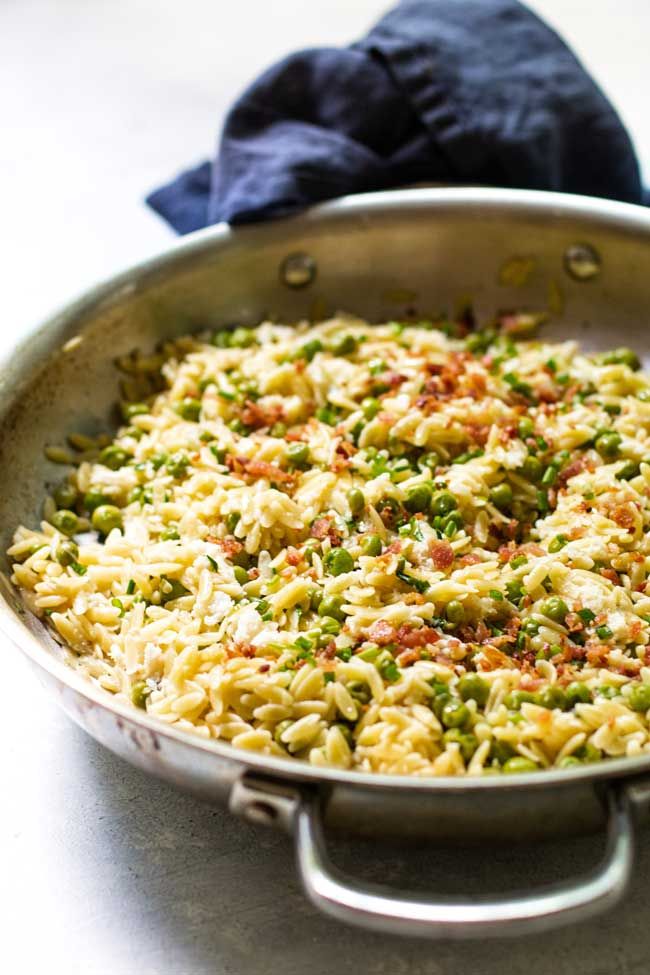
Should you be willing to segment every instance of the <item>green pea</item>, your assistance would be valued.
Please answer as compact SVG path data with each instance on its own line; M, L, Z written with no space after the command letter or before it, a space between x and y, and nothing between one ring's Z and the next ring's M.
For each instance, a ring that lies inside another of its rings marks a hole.
M513 494L512 489L507 482L503 482L491 488L490 495L490 500L497 508L502 509L508 507L511 503L513 499Z
M434 471L440 465L440 457L435 451L431 451L422 455L417 462L420 469L428 469Z
M275 438L284 438L287 431L287 427L285 423L279 421L274 423L270 430L270 435Z
M622 441L621 435L614 431L602 433L595 441L595 447L599 454L606 458L612 458L618 456L620 445Z
M230 333L230 346L234 348L246 348L253 344L255 340L255 335L254 330L243 327L237 327Z
M380 401L374 397L365 397L361 403L361 408L364 415L367 420L372 420L378 413L381 407Z
M90 513L92 512L101 505L105 505L111 503L111 498L104 493L103 492L91 490L84 495L83 504L85 509Z
M520 469L521 476L533 483L538 483L542 478L544 471L544 467L537 457L531 455L526 457Z
M558 764L558 768L567 768L579 766L583 763L579 759L573 755L567 755L562 758Z
M489 755L490 759L498 761L502 765L509 759L516 754L515 749L507 742L499 739L495 739L491 742Z
M289 719L285 719L277 724L274 730L273 735L274 741L278 744L286 747L284 742L282 740L282 735L294 722Z
M320 626L322 633L331 636L338 635L341 629L341 622L329 616L323 616Z
M343 334L335 337L331 344L331 352L337 356L346 356L355 352L358 347L358 340L352 334Z
M433 515L446 515L458 507L457 501L453 494L446 490L442 490L434 494L431 503L431 511Z
M161 603L164 605L169 602L173 601L189 594L190 591L177 579L171 579L166 576L162 576L160 589L161 599Z
M534 425L533 420L529 417L522 417L518 424L518 434L521 439L526 439L532 436L534 432Z
M478 746L478 739L473 733L463 732L457 728L451 728L443 733L443 740L445 744L458 743L461 754L465 762L469 761L476 750Z
M589 742L586 742L577 748L573 754L582 762L589 763L600 761L602 756L600 750L596 746Z
M232 334L229 330L223 329L214 333L212 340L213 345L220 348L226 348L230 347L231 335Z
M465 610L463 604L458 600L451 600L446 607L446 617L449 622L455 626L461 624L466 618Z
M233 569L233 573L236 580L241 587L247 584L249 580L248 572L243 567L236 565Z
M559 471L558 465L554 463L548 465L544 471L541 482L544 487L550 487L554 485L557 479Z
M369 687L365 682L353 681L346 685L349 693L352 698L359 703L364 704L368 703L370 700L372 695Z
M504 699L504 703L509 710L520 710L522 703L527 703L540 704L540 697L535 693L522 690L514 690L507 694Z
M522 623L521 628L525 633L531 636L535 636L539 631L540 625L538 621L532 618L529 618Z
M436 516L441 518L441 529L446 532L450 526L454 526L454 533L462 528L464 524L463 518L460 512L456 510L445 516Z
M638 371L641 367L641 363L637 354L632 350L626 347L621 347L603 356L601 360L603 364L624 364L634 371Z
M580 703L591 703L592 699L592 695L587 685L581 682L575 681L569 684L565 690L567 708L571 708Z
M122 402L120 405L121 414L125 422L127 422L136 416L146 414L149 412L149 408L145 403L135 402Z
M424 512L428 510L432 500L433 494L431 486L426 482L415 485L408 490L406 498L404 502L404 507L411 513Z
M186 421L197 422L199 419L201 411L201 402L195 398L189 397L185 397L182 401L175 405L175 409L178 415Z
M225 521L225 525L227 530L229 534L233 534L239 521L240 521L241 515L239 512L231 512L226 516Z
M308 462L309 456L309 448L307 444L299 442L291 443L287 450L287 461L290 467L299 467L303 466Z
M321 598L317 605L317 611L320 616L326 617L330 617L336 620L341 621L346 617L342 609L344 600L341 596L335 595L328 595Z
M147 701L151 693L151 689L146 681L138 681L131 687L131 699L133 704L140 709L146 710Z
M184 477L187 471L189 464L189 459L186 455L178 453L167 459L165 465L167 472L177 479Z
M376 557L380 555L382 550L382 542L380 536L373 534L364 537L361 543L362 554L371 557Z
M556 622L563 623L569 611L566 603L559 597L555 596L551 596L541 602L539 608L539 612L543 615Z
M479 707L485 706L489 693L489 686L487 682L477 674L473 673L463 675L458 682L458 691L464 702L470 699L474 699Z
M76 487L68 481L64 481L53 490L53 498L58 508L67 509L72 509L75 505L79 497L79 493Z
M511 758L507 759L502 768L503 773L508 774L519 774L539 771L539 766L532 760L523 756L514 756Z
M112 530L116 529L123 530L123 525L121 512L115 505L105 504L94 509L92 516L92 526L102 535L107 536Z
M627 702L634 711L644 712L650 709L650 684L640 684L633 687L626 699Z
M556 553L568 544L568 540L565 535L559 534L553 538L549 544L548 551L552 554Z
M121 448L115 445L109 445L102 450L99 456L99 463L108 468L115 471L125 466L131 458L131 455Z
M75 534L79 527L79 519L75 513L67 509L59 509L52 517L51 522L54 527L63 534L71 536Z
M79 553L79 547L70 539L66 539L61 541L56 550L56 561L63 566L69 566L78 561Z
M624 480L630 480L635 477L640 473L640 467L638 463L634 461L627 461L617 470L616 475L617 479Z
M540 695L539 702L542 706L550 710L557 709L565 710L567 703L566 693L561 688L556 685L551 685L544 690Z
M446 728L458 728L464 726L470 720L470 711L464 703L458 700L450 700L444 704L440 717L442 722Z
M365 508L365 498L363 492L357 488L351 488L347 494L347 499L350 510L353 516L357 516L363 512Z
M354 560L348 551L342 548L336 548L329 551L324 559L325 569L332 575L337 576L352 571L354 567Z

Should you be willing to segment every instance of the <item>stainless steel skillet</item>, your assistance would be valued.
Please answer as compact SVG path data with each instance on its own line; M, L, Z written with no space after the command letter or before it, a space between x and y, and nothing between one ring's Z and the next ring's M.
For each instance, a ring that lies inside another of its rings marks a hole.
M425 316L472 301L479 316L492 314L496 308L551 308L550 337L576 337L592 348L629 344L644 352L646 308L650 307L650 213L640 208L597 200L532 192L477 189L407 190L354 197L318 207L296 218L234 230L221 226L188 237L162 254L95 287L20 341L0 367L0 542L3 553L17 523L38 521L42 486L62 473L44 459L43 448L69 430L96 432L111 423L117 380L113 359L137 346L147 350L164 337L231 323L253 323L270 314L287 321L346 308L373 320L397 318L415 310ZM311 901L338 918L385 931L457 938L538 930L581 919L614 903L623 894L633 865L633 811L644 811L650 800L650 758L611 761L588 767L540 774L479 779L411 779L314 768L294 761L268 758L190 736L125 707L69 669L41 624L25 612L9 583L7 562L3 564L0 628L10 642L23 650L69 715L99 741L137 766L251 819L277 823L294 834L300 875ZM590 875L540 891L467 901L417 898L388 888L364 889L328 864L322 824L352 833L409 835L427 839L509 841L605 828L607 840L606 856Z

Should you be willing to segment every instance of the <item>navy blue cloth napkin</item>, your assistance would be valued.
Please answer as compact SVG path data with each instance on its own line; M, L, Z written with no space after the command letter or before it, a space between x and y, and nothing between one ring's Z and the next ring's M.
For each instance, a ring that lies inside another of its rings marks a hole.
M181 234L222 220L238 223L275 217L334 196L425 182L466 183L554 190L642 203L639 168L630 138L610 103L559 36L517 0L403 0L360 41L345 48L319 48L294 53L263 73L238 99L227 116L215 160L197 166L151 194L147 202Z

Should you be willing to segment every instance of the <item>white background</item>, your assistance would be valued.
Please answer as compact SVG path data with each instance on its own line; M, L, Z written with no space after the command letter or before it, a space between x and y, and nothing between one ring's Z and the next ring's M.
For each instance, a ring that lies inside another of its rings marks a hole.
M288 840L273 833L253 829L144 777L96 746L61 715L12 648L4 646L0 806L0 971L160 975L366 972L486 975L499 972L569 975L634 975L648 970L650 914L644 883L650 869L650 842L642 843L635 883L628 902L604 920L545 938L481 946L430 945L365 935L324 920L306 905L297 887ZM172 232L141 203L147 191L211 153L228 104L259 70L295 47L347 43L360 35L385 8L374 0L182 0L0 0L0 346L13 340L16 333L95 280L167 245ZM530 5L564 33L613 100L633 134L646 173L650 173L650 118L647 111L649 0L538 0ZM422 850L414 857L395 845L363 852L341 850L356 870L430 888L441 882L460 892L551 877L586 866L597 852L597 842L587 839L554 850L459 854Z

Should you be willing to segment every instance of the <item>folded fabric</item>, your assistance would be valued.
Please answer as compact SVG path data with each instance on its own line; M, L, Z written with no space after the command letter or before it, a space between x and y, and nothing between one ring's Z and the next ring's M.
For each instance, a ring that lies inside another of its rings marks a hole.
M630 138L613 107L561 38L517 0L405 0L386 15L361 41L343 49L321 48L294 53L263 73L239 98L226 117L216 158L188 171L150 195L147 202L181 234L221 221L237 223L271 218L340 195L426 182L467 183L563 191L642 203L639 168Z

